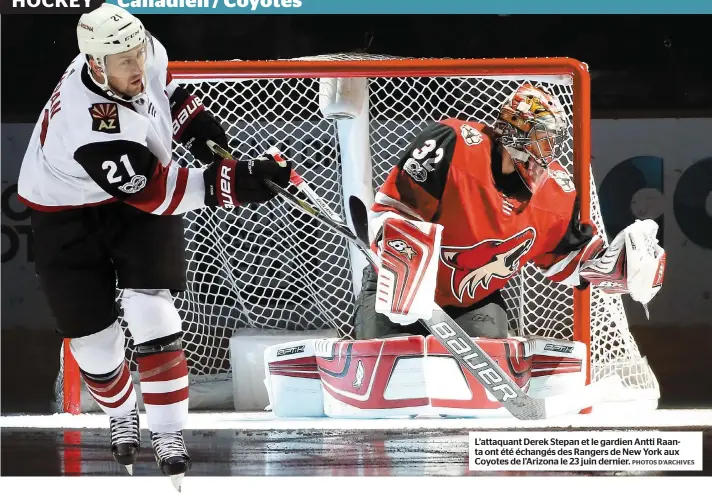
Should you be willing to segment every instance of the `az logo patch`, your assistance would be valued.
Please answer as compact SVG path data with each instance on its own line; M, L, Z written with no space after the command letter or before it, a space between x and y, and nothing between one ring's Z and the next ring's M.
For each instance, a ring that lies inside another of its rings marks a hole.
M92 118L92 130L94 131L112 134L120 133L120 125L118 115L118 108L116 103L95 103L88 109Z

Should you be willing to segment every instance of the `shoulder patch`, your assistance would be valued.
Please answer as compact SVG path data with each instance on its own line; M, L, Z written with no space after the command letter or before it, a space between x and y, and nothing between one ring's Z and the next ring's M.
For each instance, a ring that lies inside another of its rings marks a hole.
M95 103L88 109L92 118L92 130L94 131L112 134L120 133L120 126L117 103Z
M462 124L460 128L462 137L466 144L469 146L480 144L483 140L483 137L480 131L467 124Z
M562 170L555 170L549 169L549 176L554 179L564 192L569 193L575 191L575 186L573 181L570 175L566 171Z

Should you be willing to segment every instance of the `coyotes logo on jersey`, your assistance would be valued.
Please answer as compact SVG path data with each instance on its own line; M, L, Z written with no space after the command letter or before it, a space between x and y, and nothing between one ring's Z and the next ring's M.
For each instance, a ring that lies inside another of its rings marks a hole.
M496 239L487 239L468 247L441 246L441 261L452 270L451 279L451 289L458 301L462 302L465 292L469 297L474 298L476 290L481 285L486 291L492 278L507 279L515 274L520 269L520 260L531 250L536 238L536 232L534 228L529 227L504 240Z

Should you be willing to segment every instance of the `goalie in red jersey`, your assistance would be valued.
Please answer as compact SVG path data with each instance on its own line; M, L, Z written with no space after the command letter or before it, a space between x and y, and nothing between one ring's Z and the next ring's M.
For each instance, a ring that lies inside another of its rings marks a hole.
M633 299L646 305L661 288L665 266L665 253L656 240L657 224L651 220L635 221L606 246L594 225L582 223L573 179L559 162L569 123L557 99L543 90L526 83L517 89L502 106L494 128L478 122L448 119L430 125L410 144L376 195L369 226L376 235L373 246L382 261L378 274L370 266L365 269L355 314L356 339L371 339L408 334L428 335L417 319L430 318L435 301L473 337L508 338L507 313L500 289L528 262L533 262L551 280L575 287L595 286L610 293L629 293Z

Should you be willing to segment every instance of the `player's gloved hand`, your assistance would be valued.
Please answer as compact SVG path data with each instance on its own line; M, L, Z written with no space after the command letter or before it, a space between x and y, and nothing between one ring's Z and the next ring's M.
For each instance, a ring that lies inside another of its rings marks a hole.
M255 159L243 161L225 160L218 160L205 170L204 177L206 194L205 199L206 205L230 208L235 207L241 204L267 202L276 196L265 184L264 179L268 179L280 186L285 187L290 183L291 165L287 160L276 161L272 155L266 155Z
M189 93L182 87L177 87L170 100L171 111L173 122L173 138L183 144L193 156L205 164L211 164L215 156L205 142L212 140L224 149L228 149L226 133L218 121L204 106L199 98Z

